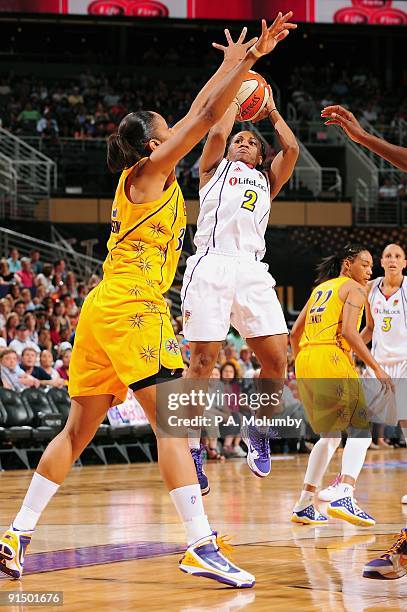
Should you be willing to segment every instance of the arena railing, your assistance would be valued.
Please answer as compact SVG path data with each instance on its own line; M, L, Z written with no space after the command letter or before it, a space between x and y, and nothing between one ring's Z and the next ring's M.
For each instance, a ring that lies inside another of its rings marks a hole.
M97 259L77 252L67 246L56 241L52 243L17 232L0 226L0 253L4 256L8 255L9 250L14 247L18 249L20 255L27 256L34 249L40 252L42 261L51 262L58 259L64 259L69 270L73 271L80 280L87 281L94 274L101 275L103 262Z

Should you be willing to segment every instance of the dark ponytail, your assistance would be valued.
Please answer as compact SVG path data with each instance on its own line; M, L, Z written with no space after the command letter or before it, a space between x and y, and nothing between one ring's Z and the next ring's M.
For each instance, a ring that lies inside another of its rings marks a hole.
M114 173L123 171L124 169L129 168L139 161L144 156L148 156L150 152L147 147L148 140L152 139L153 133L153 126L154 114L150 111L138 111L125 116L120 123L117 133L109 136L107 146L107 164L110 171Z
M316 285L337 277L340 275L343 263L347 259L353 262L358 255L363 251L367 251L366 247L359 244L348 244L336 254L324 258L316 268L317 272Z

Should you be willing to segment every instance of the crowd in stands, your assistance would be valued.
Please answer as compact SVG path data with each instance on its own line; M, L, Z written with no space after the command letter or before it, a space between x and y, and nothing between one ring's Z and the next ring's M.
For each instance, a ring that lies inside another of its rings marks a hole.
M12 247L8 257L0 260L0 346L1 382L4 387L18 391L31 387L42 387L46 390L52 387L62 388L66 386L69 379L69 366L77 321L82 304L88 291L99 282L99 277L93 276L87 284L79 283L74 273L66 269L65 260L59 260L52 263L41 261L39 251L33 250L28 257L20 257L18 250Z

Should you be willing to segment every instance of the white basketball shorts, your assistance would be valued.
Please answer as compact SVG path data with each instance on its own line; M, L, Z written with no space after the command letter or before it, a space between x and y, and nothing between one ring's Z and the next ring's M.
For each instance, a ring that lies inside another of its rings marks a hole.
M383 423L389 425L396 425L399 420L407 420L407 359L396 363L388 364L381 363L379 364L383 369L392 379L395 389L394 393L390 391L384 392L379 381L375 377L373 371L367 368L363 384L365 391L365 396L369 413L370 420L376 423Z
M267 264L257 261L254 255L232 255L209 252L198 252L188 259L181 292L183 320L183 334L188 341L221 341L225 339L231 324L243 338L250 338L288 333L282 309L274 289L275 281L269 273Z

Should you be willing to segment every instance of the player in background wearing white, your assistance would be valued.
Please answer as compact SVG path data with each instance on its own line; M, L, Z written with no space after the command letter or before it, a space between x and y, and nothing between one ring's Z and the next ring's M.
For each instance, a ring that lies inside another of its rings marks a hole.
M188 260L182 288L183 332L190 345L191 357L187 378L204 379L209 378L231 324L235 327L255 354L261 365L261 378L282 382L285 378L287 354L287 327L274 287L276 282L268 272L268 266L261 261L265 253L265 235L272 201L292 175L299 152L298 144L293 133L276 108L270 88L270 97L258 120L268 117L276 132L281 149L272 162L269 172L259 170L266 157L260 139L250 131L237 132L227 143L239 110L238 103L232 103L222 119L209 132L200 162L200 210L194 242L198 250ZM257 428L250 425L241 431L248 448L247 461L250 468L257 476L264 477L270 473L270 452L267 427ZM190 438L191 451L195 461L202 491L209 492L207 477L202 472L201 451L198 430L195 438ZM257 410L257 417L270 416L265 408Z
M379 364L392 378L395 388L394 401L390 401L385 405L381 419L384 423L392 425L399 423L407 443L407 278L402 274L407 264L405 251L397 244L388 244L382 254L381 265L384 270L384 277L377 278L369 283L368 305L366 309L366 326L362 332L362 336L366 343L372 341L372 353ZM374 577L397 578L407 573L407 529L403 529L397 544L397 549L405 550L403 554L397 551L387 552L381 557L370 562L364 568L364 577ZM403 495L401 502L407 504L407 495ZM372 375L368 368L367 374L371 379Z

